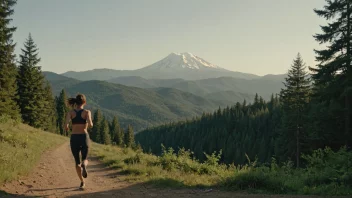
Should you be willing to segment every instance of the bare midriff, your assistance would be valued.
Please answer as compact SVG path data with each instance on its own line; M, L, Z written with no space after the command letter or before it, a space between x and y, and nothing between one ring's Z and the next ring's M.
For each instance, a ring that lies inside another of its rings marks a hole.
M88 127L88 123L84 124L73 124L72 127L72 134L83 134L88 133L87 129Z

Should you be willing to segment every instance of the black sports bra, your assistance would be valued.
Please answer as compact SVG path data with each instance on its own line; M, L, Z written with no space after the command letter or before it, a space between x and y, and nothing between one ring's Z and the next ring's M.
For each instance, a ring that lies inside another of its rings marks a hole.
M74 117L72 120L72 124L85 124L87 123L86 119L83 119L81 113L82 115L82 113L84 109L82 109L78 111L74 109L74 110L76 113L75 119Z

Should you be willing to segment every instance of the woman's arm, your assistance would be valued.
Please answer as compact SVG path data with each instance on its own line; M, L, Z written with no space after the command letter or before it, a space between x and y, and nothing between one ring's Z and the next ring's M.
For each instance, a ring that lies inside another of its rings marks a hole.
M93 127L92 116L91 117L91 112L92 111L88 110L88 114L87 119L88 117L87 121L88 119L88 125L91 129Z
M66 117L65 123L63 127L67 132L69 129L69 124L71 117L71 115L69 111L66 116Z

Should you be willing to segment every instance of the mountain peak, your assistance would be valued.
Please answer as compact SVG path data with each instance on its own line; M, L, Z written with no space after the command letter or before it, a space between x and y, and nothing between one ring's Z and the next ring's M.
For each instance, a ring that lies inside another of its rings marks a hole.
M219 69L224 70L218 66L211 63L191 53L187 52L177 53L173 52L163 59L149 66L148 67L148 68L159 69L190 69L194 70L211 69Z

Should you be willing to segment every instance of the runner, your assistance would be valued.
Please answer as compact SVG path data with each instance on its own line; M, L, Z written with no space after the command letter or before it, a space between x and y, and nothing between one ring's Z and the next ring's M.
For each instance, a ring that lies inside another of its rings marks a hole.
M88 164L87 158L89 149L90 141L89 135L87 129L89 127L93 127L92 119L90 111L83 108L86 103L86 98L83 94L79 94L74 98L69 98L68 103L73 109L66 115L65 130L68 131L69 129L69 123L71 119L72 125L72 132L70 140L70 145L73 156L75 160L76 165L76 169L78 176L81 181L80 187L82 190L85 186L84 178L87 178L88 174L86 168ZM82 162L80 159L80 152L82 157Z

